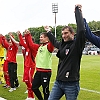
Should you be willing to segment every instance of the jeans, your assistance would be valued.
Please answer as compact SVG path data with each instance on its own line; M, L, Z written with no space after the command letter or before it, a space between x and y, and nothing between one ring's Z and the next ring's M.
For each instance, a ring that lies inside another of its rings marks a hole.
M70 82L64 81L58 81L56 80L53 87L48 99L49 100L60 100L60 99L65 93L66 100L77 100L77 97L80 89L79 82L79 81Z

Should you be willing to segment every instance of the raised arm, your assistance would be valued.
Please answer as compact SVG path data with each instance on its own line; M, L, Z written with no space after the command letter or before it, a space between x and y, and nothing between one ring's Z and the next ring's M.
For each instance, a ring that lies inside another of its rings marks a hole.
M13 33L9 33L9 35L11 39L13 44L17 46L19 46L19 42L15 40L12 34Z
M3 47L7 49L8 49L9 45L9 44L4 36L2 36L2 38L1 42Z
M29 31L27 30L25 30L25 37L26 43L31 50L34 51L34 50L37 51L39 47L39 45L35 43L34 42L32 39L32 37Z
M86 41L85 36L85 27L82 13L82 6L80 5L76 5L75 8L75 15L77 27L77 31L76 38L75 46L78 48L80 48L80 50L77 52L81 52L82 49L83 51L83 49L85 45L85 39Z
M85 31L84 21L83 18L82 13L81 9L82 11L82 6L80 5L76 5L75 8L75 15L77 27L77 34L80 34L81 32L84 33Z
M86 21L86 19L84 19L85 26L86 30L85 34L87 39L96 46L100 48L100 37L97 36L92 33Z
M0 34L0 44L2 44L2 34Z
M19 30L17 33L17 34L19 38L20 42L19 41L19 45L24 47L26 50L28 48L27 44L25 42L27 41L24 41L20 32Z
M54 47L52 43L50 41L47 46L48 51L52 53L54 51Z
M51 32L51 28L48 26L44 26L44 28L47 32L47 35L50 41L54 46L54 48L55 46L58 50L60 46L60 42L56 40L56 39L52 33Z

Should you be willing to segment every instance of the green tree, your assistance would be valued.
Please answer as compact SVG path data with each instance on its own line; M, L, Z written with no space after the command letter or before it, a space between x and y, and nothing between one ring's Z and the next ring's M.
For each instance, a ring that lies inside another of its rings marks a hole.
M33 38L34 37L35 38L35 42L38 43L40 43L39 36L40 38L40 33L45 32L44 28L43 27L43 26L39 27L34 27L28 28ZM100 30L100 21L94 21L94 20L88 23L88 24L92 32L93 31ZM59 25L56 27L56 37L59 42L62 38L61 33L61 29L65 26ZM74 30L76 34L77 25L76 27L76 24L70 23L69 23L68 26L71 26ZM16 33L17 32L12 32L15 38L15 40L19 41L18 37ZM55 34L55 27L51 27L52 28L52 32L54 36ZM9 35L5 35L6 38L9 38Z
M97 21L92 21L88 23L89 26L92 31L100 30L100 21L95 22Z
M75 34L76 32L77 26L75 25L77 24L68 24L68 26L71 26L74 30Z
M33 26L33 28L29 28L30 32L33 38L34 37L35 38L35 42L39 44L40 40L39 41L40 35L42 32L45 32L43 25L42 27L38 27L34 28Z
M61 25L57 26L56 30L57 29L56 31L57 35L56 36L58 37L56 37L58 41L61 41L62 37L61 31L64 26Z
M12 34L17 42L18 41L19 41L17 34L14 32L12 32ZM8 34L5 35L5 36L7 39L10 38Z

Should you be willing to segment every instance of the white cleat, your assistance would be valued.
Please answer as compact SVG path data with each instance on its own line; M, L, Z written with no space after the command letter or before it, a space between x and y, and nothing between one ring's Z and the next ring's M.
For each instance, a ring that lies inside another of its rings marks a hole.
M12 92L17 89L15 88L10 88L9 92Z

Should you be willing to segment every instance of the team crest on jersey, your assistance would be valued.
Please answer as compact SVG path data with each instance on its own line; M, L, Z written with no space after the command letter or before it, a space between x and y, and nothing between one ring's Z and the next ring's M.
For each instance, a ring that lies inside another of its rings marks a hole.
M68 78L69 76L69 72L66 72L66 76L64 77Z
M68 54L69 50L70 49L66 49L66 56Z

